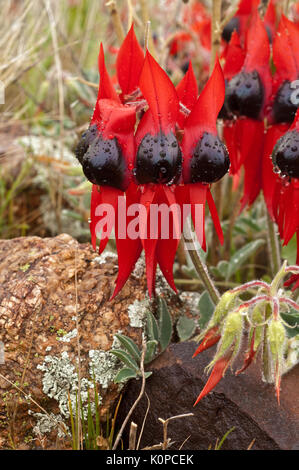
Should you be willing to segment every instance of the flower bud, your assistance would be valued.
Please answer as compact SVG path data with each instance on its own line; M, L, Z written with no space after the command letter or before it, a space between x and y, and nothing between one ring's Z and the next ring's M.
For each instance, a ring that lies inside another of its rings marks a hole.
M282 355L286 339L286 333L285 328L280 320L272 320L269 325L268 330L268 335L267 335L271 353L272 353L273 358L277 359L281 357L282 357Z
M213 315L210 322L209 326L210 328L215 325L218 325L230 311L234 309L236 300L238 293L234 293L230 291L226 291L221 297L216 307Z

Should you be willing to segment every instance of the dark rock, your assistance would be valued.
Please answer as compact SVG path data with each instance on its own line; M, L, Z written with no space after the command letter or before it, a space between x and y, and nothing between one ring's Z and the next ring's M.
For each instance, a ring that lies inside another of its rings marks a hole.
M221 439L228 430L235 427L223 444L223 449L244 450L254 441L253 450L288 450L298 447L299 439L299 408L298 397L299 367L294 369L282 378L281 405L277 404L273 385L261 382L259 365L253 365L243 374L237 377L228 372L225 377L210 394L206 397L193 409L193 404L208 378L204 370L211 359L214 351L207 351L192 359L191 358L196 346L195 342L172 344L166 352L149 365L149 370L153 370L153 375L146 381L146 389L150 402L150 407L143 434L140 448L160 443L163 439L162 434L162 424L158 421L159 417L165 419L176 415L193 412L194 416L171 421L168 427L168 436L176 443L170 448L179 449L183 442L189 437L182 449L187 450L203 450L215 445L217 439ZM140 390L140 382L132 381L127 386L118 415L118 423L122 422ZM147 406L147 400L144 396L131 417L141 430ZM124 443L126 449L129 430L127 426Z

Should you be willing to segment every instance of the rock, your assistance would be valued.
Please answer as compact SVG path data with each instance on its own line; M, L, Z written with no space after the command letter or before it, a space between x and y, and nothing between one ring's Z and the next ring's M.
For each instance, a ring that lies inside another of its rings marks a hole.
M193 404L208 378L204 371L214 352L209 350L191 359L197 345L193 342L186 342L172 345L148 367L154 373L146 380L146 392L150 401L150 407L141 441L140 448L157 444L163 440L162 425L157 418L167 419L172 416L193 412L195 416L170 421L168 427L168 435L175 443L170 449L178 449L187 438L182 450L202 450L214 447L217 440L222 438L229 429L235 427L225 441L222 448L232 450L246 450L254 439L253 450L298 449L299 441L299 405L298 398L299 376L299 366L282 377L281 405L277 404L273 384L266 384L261 381L258 364L253 365L243 374L237 377L228 372L215 389L193 409ZM133 381L128 383L117 418L122 422L140 391L140 383ZM136 422L140 431L147 408L148 401L144 396L134 412L130 420ZM124 435L124 449L128 444L128 425Z
M86 405L88 390L93 388L95 379L98 385L101 399L100 414L106 420L107 411L111 410L120 393L120 386L113 383L114 378L122 365L109 351L115 342L114 336L117 331L129 336L140 346L146 309L154 309L156 304L147 297L143 261L138 262L134 272L121 292L113 301L109 302L117 272L117 256L109 251L99 257L89 244L80 244L69 235L63 234L53 238L27 237L0 241L0 434L3 447L7 446L9 434L16 446L34 442L35 436L48 434L48 445L56 445L57 430L62 422L69 426L69 414L68 393L74 408L78 386L77 361L78 356L76 314L76 291L75 274L77 270L77 313L78 317L81 361L81 396ZM178 317L188 303L170 292L158 276L158 290L163 291L174 317ZM46 414L27 397L13 387L12 382L33 398L49 414ZM64 445L70 445L69 435ZM3 353L5 362L1 364Z

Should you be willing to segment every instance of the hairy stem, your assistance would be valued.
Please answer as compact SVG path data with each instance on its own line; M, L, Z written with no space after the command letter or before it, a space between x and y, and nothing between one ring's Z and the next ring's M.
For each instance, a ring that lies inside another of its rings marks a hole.
M269 254L271 265L272 274L275 275L279 270L281 266L280 248L276 230L276 227L269 214L267 210L267 234L269 250Z
M219 302L220 296L219 292L209 274L207 267L198 254L192 240L192 236L190 228L187 223L184 232L184 237L185 245L189 245L186 248L189 254L195 269L202 281L215 305ZM191 250L189 247L191 243ZM189 232L186 234L186 230Z

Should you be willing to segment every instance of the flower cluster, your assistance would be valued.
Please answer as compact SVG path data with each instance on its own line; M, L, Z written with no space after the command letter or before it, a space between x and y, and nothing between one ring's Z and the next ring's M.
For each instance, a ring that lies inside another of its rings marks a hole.
M196 216L196 205L205 206L207 201L220 241L224 239L209 185L220 179L228 171L230 163L227 149L217 136L216 121L224 101L225 85L222 71L218 59L211 77L199 97L197 83L191 63L182 81L175 87L166 73L147 50L145 55L137 40L132 26L118 52L116 64L118 91L106 71L103 47L100 48L99 61L100 82L97 101L89 128L83 135L77 149L76 154L89 181L93 182L91 202L91 221L90 226L93 246L96 247L96 239L100 236L100 253L104 250L113 228L115 232L119 270L113 297L123 287L143 249L145 253L148 290L151 297L155 289L155 272L158 264L171 287L175 290L172 268L182 229L188 213L182 207L187 204L190 210L198 239L205 250L204 221L204 210L199 222ZM154 228L149 222L150 209L154 204L165 205L170 209L170 226L167 238L161 232L161 219ZM102 209L108 205L114 208L115 218L107 217ZM119 221L122 210L127 213L125 228ZM136 227L136 236L129 236L128 231L134 223ZM139 208L137 222L134 208Z
M269 214L278 226L281 238L286 246L293 236L297 233L297 262L299 262L299 145L298 122L299 118L296 114L299 103L298 95L299 61L299 25L282 15L279 20L275 6L275 1L271 0L263 20L259 15L256 2L251 4L252 11L247 10L250 2L243 2L239 5L245 7L248 28L246 35L242 26L245 20L239 21L240 12L234 19L236 24L224 54L225 63L224 74L227 85L225 103L220 115L224 120L224 139L230 152L231 166L230 172L233 176L235 188L239 183L241 169L244 168L244 195L241 202L243 207L247 204L251 205L262 189ZM299 287L299 278L295 274L286 284L294 284L294 288ZM274 68L271 67L271 49ZM275 68L275 73L271 74L271 69Z

